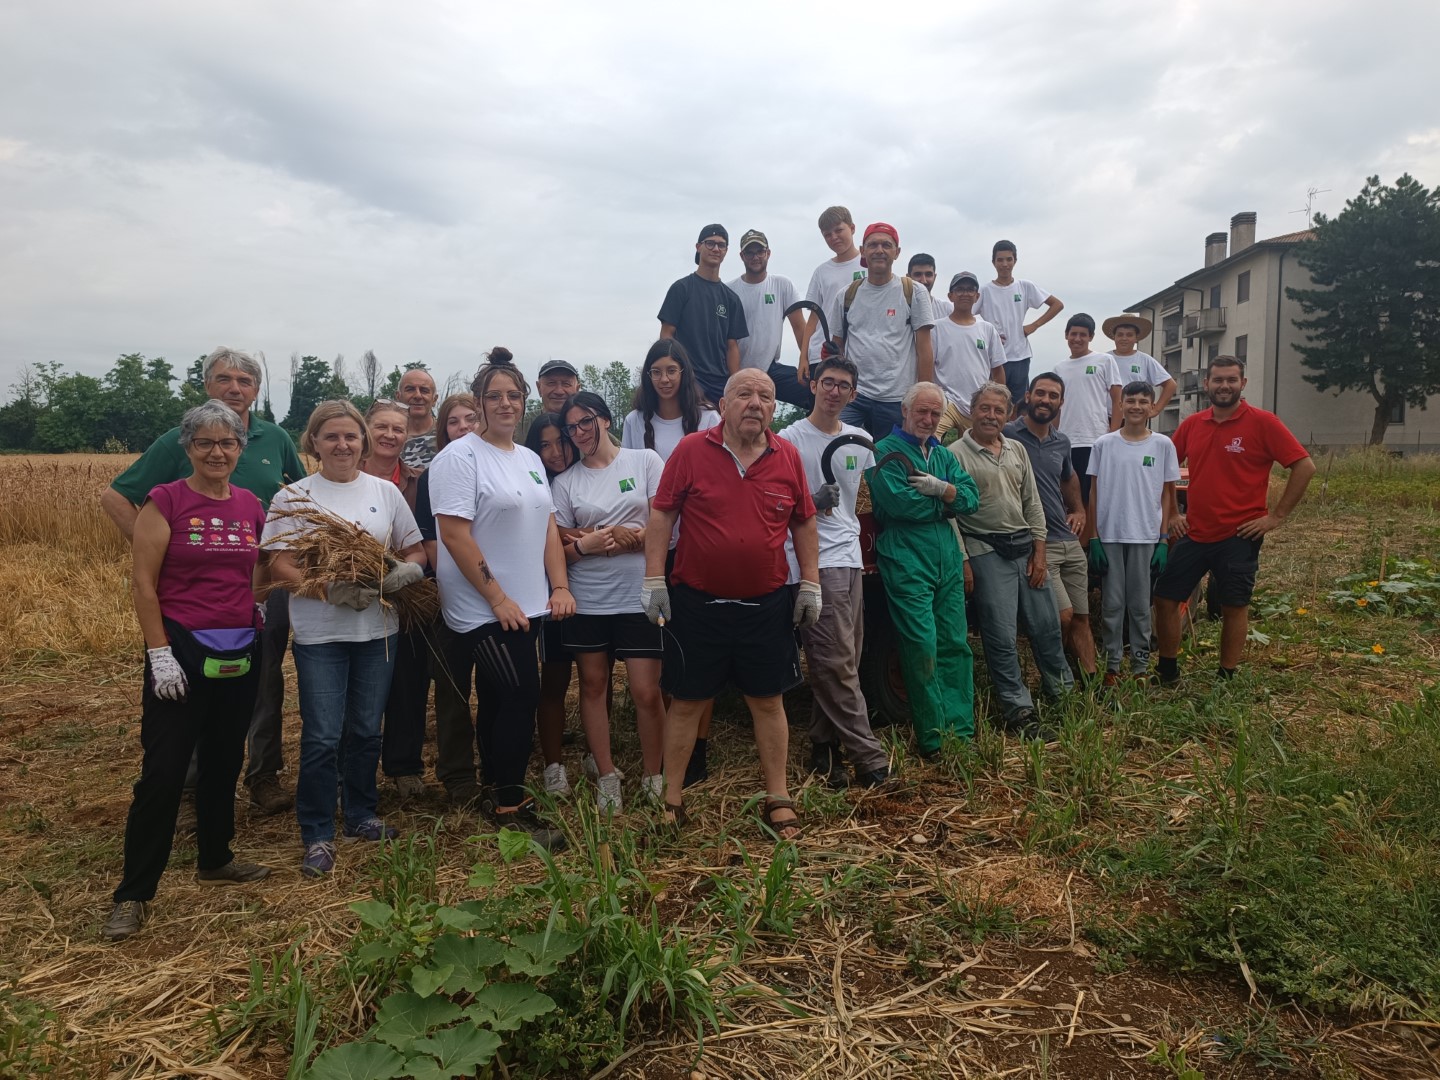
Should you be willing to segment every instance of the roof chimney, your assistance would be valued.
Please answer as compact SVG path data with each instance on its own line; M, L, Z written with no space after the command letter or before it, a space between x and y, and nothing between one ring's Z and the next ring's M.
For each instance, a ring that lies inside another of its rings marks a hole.
M1216 232L1206 236L1205 247L1205 257L1204 266L1209 267L1226 259L1226 247L1227 237L1224 232Z
M1255 212L1244 212L1234 215L1231 219L1230 253L1234 255L1251 246L1255 243L1255 237L1257 216Z

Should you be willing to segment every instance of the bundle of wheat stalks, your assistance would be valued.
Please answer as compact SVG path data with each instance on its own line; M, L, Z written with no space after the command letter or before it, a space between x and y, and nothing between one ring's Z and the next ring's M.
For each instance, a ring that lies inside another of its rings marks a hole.
M269 511L267 521L284 521L290 528L273 539L284 544L301 570L303 581L292 589L296 595L323 599L329 584L338 581L355 581L378 589L395 562L395 555L369 533L355 524L338 517L311 501ZM438 590L433 577L379 598L379 604L398 613L402 630L426 626L433 622L440 610ZM280 583L272 583L267 589L280 588Z

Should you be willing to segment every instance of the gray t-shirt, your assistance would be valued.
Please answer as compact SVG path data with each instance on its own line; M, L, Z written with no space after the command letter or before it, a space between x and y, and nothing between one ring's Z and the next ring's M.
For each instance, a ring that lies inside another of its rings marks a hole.
M1052 426L1049 435L1043 442L1036 437L1022 419L1016 419L1004 427L1003 434L1021 443L1030 458L1037 489L1043 507L1047 530L1046 542L1073 541L1079 539L1068 525L1061 484L1073 475L1070 439Z
M910 304L907 310L902 279L897 274L884 286L876 286L867 279L862 280L847 315L844 309L845 289L836 296L827 315L833 335L848 334L844 352L859 368L859 394L872 401L898 402L917 381L915 342L916 332L935 324L930 294L918 283L914 285Z

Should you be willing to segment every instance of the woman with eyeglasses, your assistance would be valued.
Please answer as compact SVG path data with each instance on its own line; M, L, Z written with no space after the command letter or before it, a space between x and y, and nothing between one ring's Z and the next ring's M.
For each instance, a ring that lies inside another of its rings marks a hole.
M664 707L659 682L663 646L660 628L651 624L638 601L644 573L644 534L650 518L650 501L658 488L663 462L654 450L617 447L610 438L611 412L601 396L584 390L567 400L564 431L580 452L579 463L556 478L553 488L557 522L561 527L588 530L565 545L578 614L561 624L562 643L575 653L580 680L580 717L597 771L597 801L601 811L621 810L621 779L611 756L609 714L606 698L612 658L625 662L643 756L642 794L651 800L661 798Z
M506 348L495 348L476 374L471 389L480 405L479 429L447 445L431 463L429 487L439 535L437 576L445 621L457 637L452 653L456 666L473 657L476 675L476 730L485 778L494 788L493 823L527 831L544 848L556 851L565 845L564 836L541 821L525 788L525 775L532 748L539 691L536 641L543 616L566 619L575 609L545 468L538 455L515 441L530 389Z
M258 683L258 630L263 627L253 593L264 512L256 495L229 482L248 439L246 424L222 401L211 400L184 413L178 441L190 461L191 476L152 488L134 522L132 579L134 605L147 650L142 691L141 739L144 757L126 822L123 875L102 933L108 941L124 940L142 928L171 852L182 789L192 753L199 747L196 795L197 879L201 884L228 885L259 881L270 873L266 866L235 860L229 846L234 834L234 797Z

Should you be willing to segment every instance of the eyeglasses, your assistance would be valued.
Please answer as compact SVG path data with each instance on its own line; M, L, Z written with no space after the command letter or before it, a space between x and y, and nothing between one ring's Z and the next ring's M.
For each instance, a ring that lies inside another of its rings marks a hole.
M701 242L701 246L705 247L713 251L723 251L728 249L728 243L724 241L715 239L710 239Z
M206 438L194 438L190 441L192 447L202 453L207 453L217 447L226 452L233 452L238 450L241 445L239 438L230 437L217 440Z
M847 381L842 381L831 378L822 378L819 384L824 391L835 391L848 392L854 389L854 384Z
M524 404L525 396L523 392L517 390L508 392L496 391L487 392L482 396L485 402L492 405L507 402L514 404Z
M679 378L683 373L683 369L677 366L667 367L662 368L658 366L653 366L649 372L649 377L656 382L662 379L667 379Z
M578 422L564 425L564 429L565 434L572 437L578 432L582 430L589 432L594 426L597 419L596 415L592 414L581 418Z

